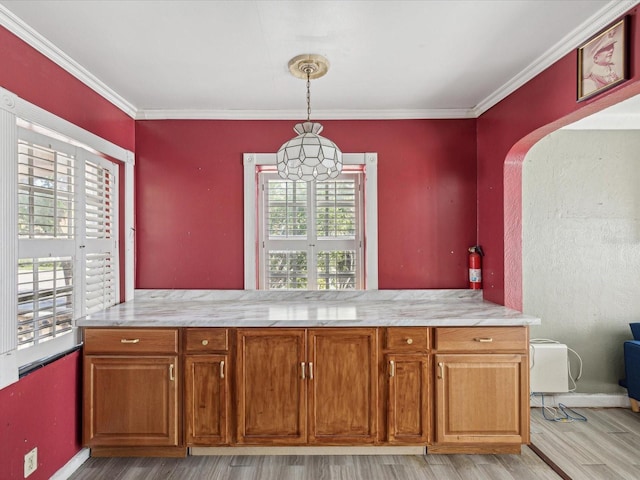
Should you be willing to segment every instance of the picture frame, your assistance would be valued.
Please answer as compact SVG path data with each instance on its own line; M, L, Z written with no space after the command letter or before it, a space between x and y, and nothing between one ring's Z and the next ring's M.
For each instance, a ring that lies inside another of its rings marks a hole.
M610 25L578 47L577 96L578 102L591 98L623 82L628 80L628 50L628 16Z

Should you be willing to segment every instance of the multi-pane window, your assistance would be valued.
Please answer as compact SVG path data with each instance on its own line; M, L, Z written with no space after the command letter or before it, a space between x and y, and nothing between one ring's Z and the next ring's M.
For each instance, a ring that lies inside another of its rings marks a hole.
M259 173L260 190L259 289L305 289L316 290L339 289L362 289L363 268L362 255L362 183L363 173L359 171L347 172L332 180L317 182L283 180L273 172L263 171Z
M117 208L117 169L114 164L68 141L24 128L18 128L18 161L18 348L35 346L70 332L76 318L105 308L116 303L118 261L116 220Z

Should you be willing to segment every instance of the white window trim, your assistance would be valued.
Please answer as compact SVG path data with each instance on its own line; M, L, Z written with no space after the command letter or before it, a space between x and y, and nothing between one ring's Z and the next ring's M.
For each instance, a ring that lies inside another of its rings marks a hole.
M125 300L132 300L134 291L133 232L133 183L134 154L35 105L0 87L0 216L2 223L0 230L0 389L18 380L18 368L29 360L25 358L27 349L21 350L19 356L17 349L17 276L16 266L18 262L17 189L17 142L18 136L16 120L18 117L56 132L73 139L117 161L125 164L125 177L120 179L120 184L125 186L125 203L120 213L125 219L125 243L122 247L125 253ZM47 342L56 353L74 346L77 342L77 332Z
M256 290L258 274L257 267L258 250L257 217L258 194L257 169L261 166L276 165L276 154L245 153L243 157L244 181L244 290ZM343 165L365 165L365 226L364 230L365 252L365 285L367 290L378 290L378 239L377 216L377 153L343 153Z

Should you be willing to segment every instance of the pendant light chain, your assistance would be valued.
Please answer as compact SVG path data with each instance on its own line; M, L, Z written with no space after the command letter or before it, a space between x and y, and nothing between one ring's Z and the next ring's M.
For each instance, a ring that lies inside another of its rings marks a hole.
M306 71L307 79L307 85L306 83L307 89L307 122L310 122L310 115L311 111L310 102L310 78L311 68L308 67L304 70Z

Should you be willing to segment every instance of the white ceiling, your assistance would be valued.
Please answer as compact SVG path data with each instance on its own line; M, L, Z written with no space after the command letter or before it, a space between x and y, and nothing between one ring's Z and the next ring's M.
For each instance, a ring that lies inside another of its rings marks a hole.
M0 0L0 23L36 47L135 118L301 118L306 115L305 83L289 74L286 63L297 54L316 53L327 56L332 66L325 77L312 81L312 118L447 118L476 117L636 4L639 0L461 0L386 1L376 0L308 1L70 0Z

